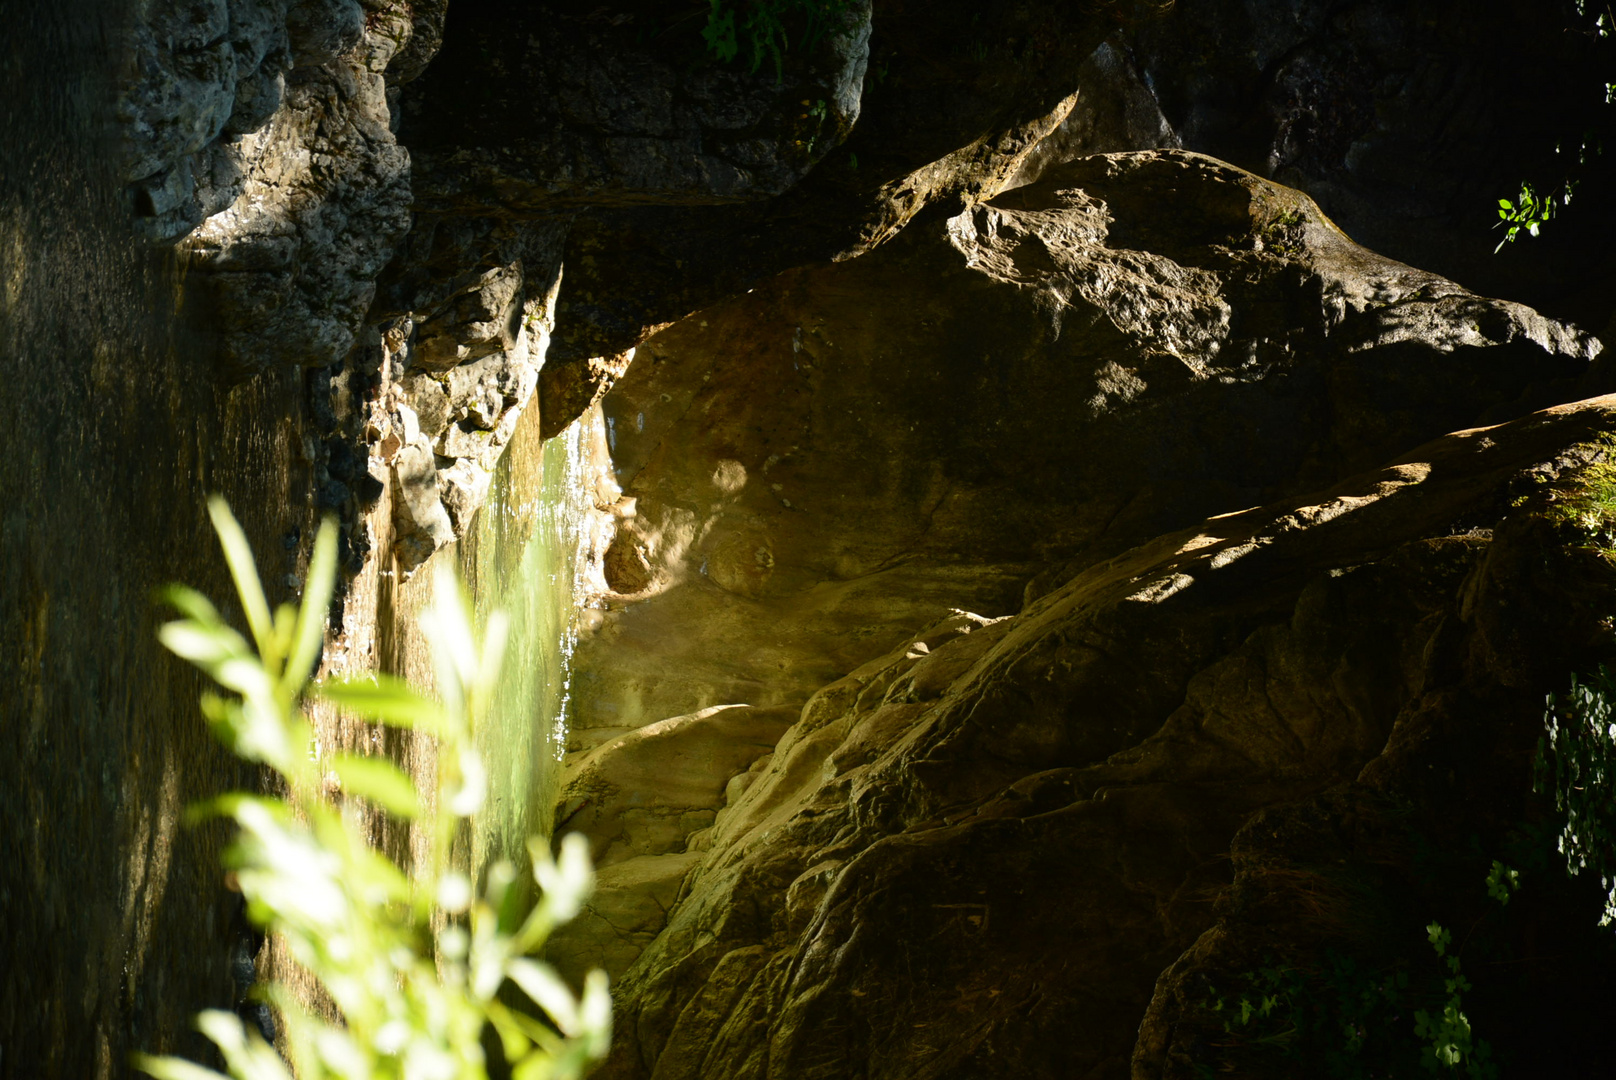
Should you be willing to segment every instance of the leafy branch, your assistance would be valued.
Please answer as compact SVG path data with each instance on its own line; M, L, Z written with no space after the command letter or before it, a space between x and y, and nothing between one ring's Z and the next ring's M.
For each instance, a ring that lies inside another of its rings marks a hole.
M1494 224L1507 230L1495 250L1496 254L1519 237L1522 231L1535 238L1543 226L1554 219L1570 204L1578 182L1574 177L1588 166L1589 159L1603 155L1603 143L1598 131L1609 128L1607 119L1595 122L1594 129L1585 129L1574 138L1568 134L1555 144L1555 153L1559 155L1575 142L1575 160L1567 163L1566 170L1574 178L1565 179L1557 190L1540 195L1529 182L1523 181L1517 199L1500 198L1498 204L1500 221ZM1577 24L1567 28L1568 32L1580 34L1603 41L1616 32L1616 18L1609 4L1594 5L1587 0L1573 0ZM1599 83L1605 108L1616 103L1616 84L1601 78Z
M1598 876L1607 893L1600 926L1616 923L1616 804L1611 797L1616 780L1616 720L1612 703L1616 696L1616 682L1603 664L1592 681L1585 682L1572 675L1569 694L1562 700L1551 694L1546 701L1546 737L1539 742L1535 766L1534 790L1552 795L1565 821L1557 844L1571 876L1589 869Z
M1506 233L1495 249L1495 255L1507 244L1515 241L1523 228L1533 237L1537 237L1542 226L1555 218L1564 207L1569 205L1576 185L1574 181L1566 181L1557 192L1540 196L1530 183L1522 182L1518 200L1500 199L1498 203L1500 220L1495 227L1506 227Z
M1422 1050L1422 1061L1432 1072L1459 1075L1462 1066L1464 1075L1474 1080L1493 1080L1499 1071L1491 1059L1491 1050L1487 1041L1475 1039L1470 1022L1463 1010L1462 994L1473 988L1461 972L1461 962L1457 954L1448 951L1452 941L1451 932L1435 921L1427 926L1428 941L1447 969L1444 985L1447 997L1440 1011L1432 1013L1419 1009L1414 1014L1416 1035L1427 1043Z
M387 675L308 684L320 647L336 569L336 529L328 519L319 531L302 604L269 611L245 535L220 498L208 506L245 614L250 641L228 625L205 596L177 585L162 594L182 617L160 628L162 644L206 673L225 693L205 692L201 711L217 738L238 757L273 768L285 784L284 798L231 792L192 813L230 817L239 831L225 854L255 923L283 941L294 959L318 981L340 1014L335 1021L316 1014L285 985L269 986L262 995L283 1014L287 1059L230 1011L206 1011L196 1026L218 1046L231 1076L243 1080L481 1080L489 1074L480 1036L491 1024L515 1080L571 1080L604 1055L609 1038L610 1004L604 974L591 972L580 1000L549 966L531 958L555 926L575 916L594 883L584 840L568 836L556 860L542 839L528 843L541 899L523 919L501 918L515 894L516 870L505 861L490 867L481 896L449 857L454 835L484 802L485 774L472 734L488 705L504 649L507 622L497 614L479 643L457 580L440 562L431 608L421 621L431 649L441 702L426 697ZM355 806L327 793L302 703L310 693L369 720L430 735L438 746L436 786L424 800L406 773L383 758L336 754L326 763L345 795L420 824L430 840L428 857L409 874L371 846ZM178 1058L136 1055L135 1066L161 1080L220 1080L221 1074ZM542 1010L535 1015L508 1005L499 992L509 982Z

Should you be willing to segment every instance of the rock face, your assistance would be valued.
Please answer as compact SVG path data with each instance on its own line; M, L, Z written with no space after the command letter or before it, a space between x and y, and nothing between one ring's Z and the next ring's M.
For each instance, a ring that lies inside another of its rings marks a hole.
M638 341L658 325L804 259L866 248L892 234L926 203L975 185L993 187L1070 106L1065 69L1099 40L1101 23L1053 5L1031 5L997 20L1011 40L973 60L980 77L963 83L926 73L927 57L907 55L863 125L871 10L856 3L797 42L775 65L715 64L694 24L651 9L575 10L573 5L487 4L461 14L446 39L444 3L215 1L151 6L136 23L120 118L132 204L153 239L179 242L192 299L228 368L242 376L292 364L323 372L314 381L357 382L387 421L359 418L342 396L313 408L328 437L313 453L346 522L356 522L372 502L338 497L356 481L348 457L399 483L396 555L406 572L465 530L517 410L528 403L562 306L561 361L544 380L556 431L601 395ZM964 34L970 4L927 13L924 37ZM648 223L635 208L675 215L659 244L665 257L640 259ZM573 215L597 212L564 251ZM823 163L830 178L810 191L801 181ZM840 147L854 130L876 136L857 150ZM414 445L396 467L390 433ZM351 549L366 549L357 524L348 525ZM401 118L415 162L394 136ZM884 85L895 61L890 55L873 79ZM564 298L559 289L563 256L571 269ZM942 89L956 108L936 108Z
M981 198L998 191L1028 152L1070 113L1074 103L1074 73L1116 20L1150 7L1130 2L1106 5L1104 11L1044 2L992 6L943 0L928 5L878 4L871 20L857 124L791 189L753 202L721 206L718 192L672 196L604 190L576 221L567 246L568 279L559 302L553 364L570 365L622 354L668 323L803 263L857 257L893 236L927 206ZM844 64L823 46L803 60L787 60L785 78L824 78ZM788 115L771 126L817 124L815 102L831 98L818 92L787 97ZM644 15L624 5L625 28L632 29Z
M990 622L955 616L819 692L710 831L695 834L679 900L662 931L618 984L619 1034L606 1076L1126 1076L1191 1075L1206 1059L1185 1019L1203 1000L1184 982L1239 934L1287 932L1250 914L1217 916L1213 901L1226 891L1230 840L1257 809L1293 803L1347 781L1347 792L1397 790L1448 810L1492 782L1522 793L1543 690L1569 663L1610 649L1608 623L1582 586L1611 587L1611 569L1576 527L1553 527L1543 513L1551 489L1600 456L1616 403L1608 397L1442 438L1390 465L1297 500L1212 519L1090 566L1010 619ZM1235 866L1246 874L1271 822L1274 816L1251 818ZM1428 761L1487 763L1472 780L1430 779ZM1135 1055L1135 1037L1154 988L1157 994Z
M1199 155L1169 151L1085 158L960 216L914 225L886 248L843 265L797 272L673 327L649 341L605 404L626 502L604 572L617 593L600 634L580 647L579 725L624 727L715 704L800 705L814 690L953 606L995 616L1016 611L1026 580L1071 558L1091 562L1173 528L1336 480L1450 429L1570 397L1598 348L1594 339L1515 304L1479 298L1442 279L1384 259L1349 242L1306 197ZM1060 578L1050 569L1034 591Z
M455 32L410 99L407 123L417 156L415 183L424 207L439 211L522 214L615 204L703 204L747 201L783 193L843 141L859 117L869 47L870 8L865 0L827 18L791 56L788 80L784 55L763 57L751 68L702 63L706 44L687 17L669 21L644 4L613 12L578 4L486 3L456 12Z
M576 750L556 821L589 837L605 867L595 908L557 942L555 960L571 972L603 957L618 979L622 1027L608 1076L1114 1076L1200 1060L1217 1017L1201 1012L1208 970L1233 986L1261 946L1217 951L1251 924L1230 888L1229 846L1283 810L1355 779L1449 702L1510 699L1508 739L1531 741L1544 688L1609 636L1568 587L1540 634L1505 614L1540 603L1518 568L1538 556L1601 572L1576 535L1540 531L1527 551L1500 541L1542 517L1542 500L1512 510L1511 501L1603 454L1590 442L1611 420L1609 399L1407 449L1442 432L1578 396L1603 377L1597 340L1519 305L1491 300L1352 244L1306 196L1192 152L1160 151L1081 158L957 216L916 223L883 249L839 266L798 271L657 334L603 401L624 493L604 567L608 612L578 653ZM1487 775L1525 799L1522 751ZM751 717L797 716L772 748ZM644 762L661 753L702 764L661 773Z
M1531 4L1312 0L1276 4L1263 0L1215 0L1175 6L1155 19L1140 20L1116 34L1082 76L1080 90L1094 105L1077 111L1055 141L1071 145L1066 155L1176 145L1215 156L1309 193L1356 241L1385 254L1443 275L1486 295L1506 295L1603 325L1610 313L1605 282L1608 216L1593 212L1544 230L1543 243L1515 245L1494 258L1497 199L1516 197L1524 179L1547 193L1575 172L1584 176L1584 196L1609 185L1608 165L1575 165L1577 141L1607 123L1596 111L1604 81L1599 39Z
M179 239L199 302L208 306L224 363L246 373L281 365L325 367L347 354L374 295L375 281L409 224L408 156L392 137L386 96L388 67L397 56L419 63L409 5L377 3L368 11L354 0L203 0L183 3L165 1L146 6L131 32L133 60L120 108L124 176L130 183L135 213L154 240Z
M1308 189L1357 238L1472 285L1545 298L1598 323L1604 302L1534 262L1498 277L1467 215L1485 216L1541 147L1523 134L1552 102L1572 99L1598 57L1584 49L1569 57L1537 19L1507 41L1490 29L1509 13L1370 3L1293 5L1280 20L1255 0L1237 0L1160 17L1151 4L1106 5L1126 28L1102 43L1106 20L1051 4L1017 4L985 13L972 4L852 6L755 65L712 63L696 23L644 5L486 4L461 13L445 38L446 4L343 0L162 2L144 8L129 37L130 66L120 111L131 205L154 240L180 240L196 308L216 330L223 362L242 374L282 365L365 367L350 355L401 324L421 401L402 394L417 416L441 411L443 393L427 388L447 365L503 351L511 388L536 378L554 433L601 396L645 337L689 313L806 262L855 257L888 240L928 205L976 203L1074 156L1104 151L1188 145ZM402 531L422 539L398 551L409 564L461 532L487 474L483 431L473 422L442 466L407 466L421 515ZM552 325L552 347L514 348L516 323ZM347 454L373 458L379 445L349 432ZM497 297L466 284L498 271ZM487 327L504 319L499 350L488 345ZM461 312L469 294L499 310ZM1588 259L1559 262L1586 280ZM449 408L463 418L477 411L468 397ZM1591 252L1607 246L1583 229Z
M1496 199L1552 159L1535 121L1589 86L1602 57L1509 1L1215 0L1194 4L855 0L780 56L719 63L706 53L702 4L405 0L151 0L134 13L119 109L123 195L146 240L179 253L187 310L246 394L208 399L242 492L274 507L252 529L283 538L281 587L295 588L313 515L341 516L350 591L327 660L412 671L404 616L423 596L409 574L468 532L520 422L524 453L598 405L621 486L595 485L602 595L576 659L573 742L555 821L591 839L601 888L550 956L569 975L604 964L618 985L612 1079L878 1077L1290 1075L1340 1049L1223 1011L1281 969L1291 1009L1347 950L1375 972L1411 975L1409 1007L1430 1007L1422 919L1512 940L1520 978L1494 980L1471 1007L1506 1055L1533 1061L1533 1027L1616 1004L1582 894L1548 889L1503 930L1481 900L1486 863L1543 831L1525 779L1545 691L1611 653L1609 554L1561 506L1608 453L1616 400L1567 403L1611 388L1599 339L1495 291L1601 326L1610 313L1604 225L1507 264L1482 260ZM300 387L304 414L282 429L263 419ZM163 760L163 822L179 804Z

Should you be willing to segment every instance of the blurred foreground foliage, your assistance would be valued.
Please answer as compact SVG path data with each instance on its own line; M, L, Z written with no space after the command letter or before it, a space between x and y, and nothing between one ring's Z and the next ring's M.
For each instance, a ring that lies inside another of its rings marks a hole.
M160 628L162 644L206 673L224 691L204 693L201 711L215 734L236 756L271 768L285 785L283 797L232 793L192 810L193 816L227 816L239 829L225 856L255 924L284 941L292 957L317 980L340 1015L335 1021L320 1015L283 984L261 989L284 1020L284 1055L232 1012L204 1011L196 1024L219 1048L231 1077L250 1080L475 1080L489 1076L482 1035L491 1025L514 1080L571 1080L604 1055L610 1036L610 1005L605 976L593 971L578 998L548 965L532 958L555 926L575 916L594 883L585 841L569 836L555 859L541 837L528 842L540 900L524 916L514 867L503 861L488 869L481 893L450 858L455 834L483 804L486 775L472 736L489 703L505 645L507 621L496 613L479 643L454 574L440 561L432 605L420 622L431 649L440 701L428 698L394 677L379 675L309 684L320 649L336 571L336 529L329 520L320 529L300 607L268 607L244 533L221 499L208 504L247 620L250 640L229 626L205 596L177 585L162 595L183 617ZM339 754L317 762L312 727L301 710L310 694L366 719L423 733L437 740L436 789L422 793L404 772L383 758ZM430 853L408 873L371 846L356 800L364 800L423 829ZM221 1074L182 1059L136 1055L135 1066L161 1080L218 1080ZM539 1008L533 1013L513 1006L509 983ZM322 769L333 773L345 800L328 793Z

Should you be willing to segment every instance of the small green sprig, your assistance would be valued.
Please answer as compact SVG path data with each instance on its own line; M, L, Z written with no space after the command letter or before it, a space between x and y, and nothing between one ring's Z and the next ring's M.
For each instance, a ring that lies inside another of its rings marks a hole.
M1507 244L1514 242L1524 228L1532 237L1537 237L1542 226L1553 220L1564 207L1571 203L1575 182L1568 182L1556 193L1539 195L1530 183L1523 182L1517 200L1502 198L1498 200L1498 213L1500 220L1495 227L1505 227L1506 233L1495 249L1495 255Z
M1506 907L1512 895L1519 886L1519 872L1498 860L1492 860L1491 867L1486 879L1486 885L1488 896L1494 899Z
M1462 994L1473 987L1462 974L1460 958L1449 951L1452 941L1451 932L1435 921L1427 926L1428 941L1448 971L1444 984L1447 997L1441 1010L1433 1013L1418 1009L1414 1014L1416 1035L1426 1043L1422 1050L1422 1062L1431 1072L1453 1076L1462 1075L1474 1080L1495 1080L1498 1070L1491 1057L1491 1048L1485 1040L1475 1039L1470 1022L1463 1010Z
M773 61L777 82L783 82L784 53L790 46L786 21L789 17L799 19L803 27L802 47L811 50L835 18L848 10L853 0L710 0L709 20L702 33L710 54L726 64L740 55L744 38L752 73L757 73L766 58Z

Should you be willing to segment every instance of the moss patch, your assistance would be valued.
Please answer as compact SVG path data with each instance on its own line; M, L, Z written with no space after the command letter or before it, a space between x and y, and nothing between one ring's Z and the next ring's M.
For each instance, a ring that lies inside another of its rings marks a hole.
M1592 547L1609 557L1616 557L1616 434L1604 434L1593 442L1576 447L1591 459L1590 463L1571 476L1568 483L1553 495L1547 512L1551 519L1571 525L1588 535Z

